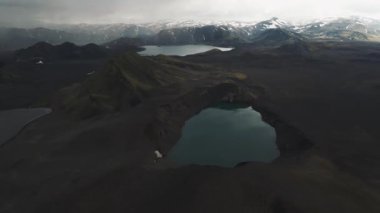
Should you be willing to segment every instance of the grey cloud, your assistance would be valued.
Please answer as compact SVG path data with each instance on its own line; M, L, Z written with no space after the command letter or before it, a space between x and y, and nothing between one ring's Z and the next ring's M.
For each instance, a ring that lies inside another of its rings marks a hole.
M269 0L158 0L0 0L0 22L12 25L40 25L44 23L81 23L79 22L92 23L127 22L132 20L141 22L168 19L178 20L179 19L203 19L254 20L267 18L276 16L293 21L316 18L327 16L338 16L361 15L380 18L380 1L376 0Z
M5 8L28 8L39 7L40 5L39 3L33 2L24 2L20 1L22 2L14 1L3 1L5 2L0 2L0 7Z

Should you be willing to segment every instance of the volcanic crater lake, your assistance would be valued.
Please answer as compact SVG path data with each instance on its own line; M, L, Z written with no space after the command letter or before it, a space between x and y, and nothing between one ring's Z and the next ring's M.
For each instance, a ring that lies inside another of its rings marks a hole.
M197 115L188 120L183 129L181 138L169 153L168 157L180 166L189 165L208 165L226 167L233 167L240 163L247 162L270 162L277 158L280 154L276 144L276 133L274 128L262 120L261 114L254 110L249 106L244 106L235 104L223 103L204 109Z
M214 46L206 45L174 45L156 46L152 46L148 45L150 46L143 46L144 50L138 53L143 56L154 56L162 54L162 55L175 56L184 56L196 54L206 52L211 50L216 49L223 51L229 51L233 49L233 48L218 47Z

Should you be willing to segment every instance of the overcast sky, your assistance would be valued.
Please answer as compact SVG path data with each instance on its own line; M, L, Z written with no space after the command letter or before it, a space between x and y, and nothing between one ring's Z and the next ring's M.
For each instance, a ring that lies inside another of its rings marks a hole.
M162 20L187 20L191 19L196 20L225 20L252 21L261 20L273 17L278 17L285 20L295 22L324 17L362 16L380 19L380 0L0 0L0 25L29 26L41 25L48 23L99 23L132 22L146 22Z

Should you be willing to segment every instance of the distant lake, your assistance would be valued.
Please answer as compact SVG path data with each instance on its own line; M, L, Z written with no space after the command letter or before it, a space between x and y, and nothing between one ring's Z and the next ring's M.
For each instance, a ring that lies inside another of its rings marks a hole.
M18 134L25 126L26 125L39 118L45 115L50 113L52 110L48 108L34 108L30 109L16 109L12 110L0 111L0 146L8 141Z
M142 47L146 49L143 51L139 52L140 55L147 56L154 56L162 54L162 55L179 56L184 56L196 54L205 52L209 51L213 49L217 49L223 51L229 51L233 49L234 48L228 48L211 46L207 45L176 45L174 46L144 46Z
M279 151L276 144L276 136L275 129L271 126L263 121L260 114L251 107L232 104L220 104L205 109L195 116L186 122L182 132L182 137L169 153L168 157L180 165L188 165L192 164L201 165L212 165L226 167L233 167L240 163L253 161L260 162L271 162L279 156Z

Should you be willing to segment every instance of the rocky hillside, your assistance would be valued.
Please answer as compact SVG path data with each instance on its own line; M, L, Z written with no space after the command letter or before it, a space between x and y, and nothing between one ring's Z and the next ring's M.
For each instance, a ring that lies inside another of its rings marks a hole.
M271 44L271 43L279 45L286 43L293 42L302 41L306 39L301 35L300 34L285 30L280 28L275 28L277 29L270 29L263 32L253 39L252 41L263 45L267 44Z

